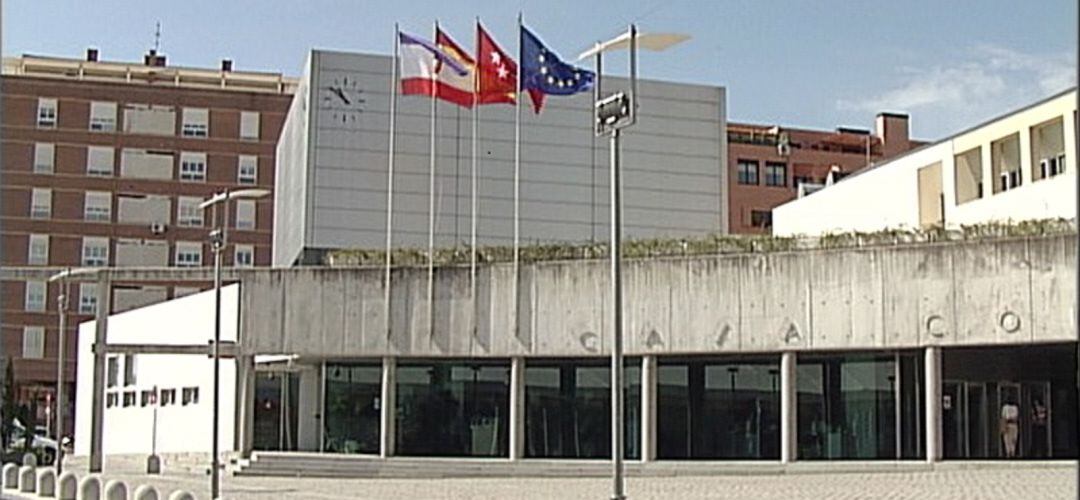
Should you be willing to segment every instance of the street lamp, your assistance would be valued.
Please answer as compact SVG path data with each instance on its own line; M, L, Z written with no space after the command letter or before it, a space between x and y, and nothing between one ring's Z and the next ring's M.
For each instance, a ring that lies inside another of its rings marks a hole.
M47 279L49 283L60 281L60 291L58 295L59 330L58 341L56 394L55 401L56 408L55 415L55 437L57 444L57 449L55 459L55 466L57 478L62 472L62 464L64 453L63 429L64 425L64 403L63 394L66 334L66 315L68 304L68 277L96 272L94 268L78 268L74 269L68 268L53 275Z
M631 24L627 32L611 40L599 43L579 56L579 60L595 55L596 73L595 133L599 136L610 135L610 174L611 212L609 254L610 260L613 338L611 355L612 469L613 481L612 500L622 500L626 499L623 472L624 425L623 390L623 361L621 244L622 228L620 161L619 139L621 130L634 124L636 118L637 62L637 50L639 46L654 51L661 51L689 38L685 35L673 34L639 34L636 25ZM629 76L630 84L628 93L617 93L607 97L602 96L602 53L623 49L629 49Z
M214 280L215 302L214 337L212 344L213 376L212 425L211 500L220 498L219 428L220 382L220 364L221 310L221 280L222 255L227 243L227 233L229 214L229 201L236 199L258 199L270 194L269 190L253 188L233 191L227 190L216 194L199 205L201 210L213 207L212 216L214 227L209 236L214 254ZM223 219L218 227L217 204L224 204Z

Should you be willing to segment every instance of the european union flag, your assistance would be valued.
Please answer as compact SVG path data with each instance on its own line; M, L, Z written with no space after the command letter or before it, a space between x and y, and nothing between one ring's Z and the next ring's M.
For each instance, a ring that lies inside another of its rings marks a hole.
M590 90L593 85L595 73L563 62L557 55L543 44L536 36L522 25L521 30L521 52L520 56L521 72L521 89L529 92L536 113L540 112L546 95L570 95Z

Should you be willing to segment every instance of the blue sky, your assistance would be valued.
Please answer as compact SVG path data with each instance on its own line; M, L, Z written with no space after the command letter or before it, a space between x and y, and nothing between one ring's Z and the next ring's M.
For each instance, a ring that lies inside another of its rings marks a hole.
M642 56L642 77L727 86L730 120L830 128L840 125L870 128L877 111L910 112L915 136L932 140L1067 88L1075 81L1077 16L1075 0L911 0L907 1L857 0L646 0L623 2L604 0L494 1L464 0L400 0L392 2L309 0L305 1L9 0L3 3L3 55L28 53L80 57L89 45L101 49L103 59L136 60L153 44L155 22L162 22L161 48L173 65L216 66L221 58L233 58L238 68L298 73L309 47L390 53L394 22L404 30L427 35L435 18L465 46L473 43L472 23L477 15L505 49L516 52L515 17L522 10L527 24L565 57L576 54L593 42L619 33L633 20L645 31L671 31L691 34L692 40L667 52Z

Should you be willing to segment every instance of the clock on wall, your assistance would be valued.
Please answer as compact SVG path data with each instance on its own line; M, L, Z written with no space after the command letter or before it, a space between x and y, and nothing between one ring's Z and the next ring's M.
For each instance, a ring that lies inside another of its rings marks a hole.
M359 81L356 77L342 76L334 78L330 84L321 88L321 107L331 112L331 117L334 122L344 125L350 125L358 122L358 117L363 111L365 101L363 89L359 85Z

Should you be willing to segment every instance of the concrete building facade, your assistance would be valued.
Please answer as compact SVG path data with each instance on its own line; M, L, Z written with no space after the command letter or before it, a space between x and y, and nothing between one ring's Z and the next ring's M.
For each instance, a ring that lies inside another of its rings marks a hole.
M387 185L392 57L314 50L308 59L278 145L274 265L321 262L326 250L346 248L384 248L386 236ZM625 132L623 146L625 235L629 238L696 235L727 231L725 165L727 161L725 94L723 87L641 81L639 123ZM549 99L541 114L522 109L520 214L522 243L604 241L608 232L608 142L592 134L592 95L587 93ZM397 102L394 192L394 246L427 248L428 221L431 100L423 96L401 96ZM514 107L507 105L481 106L478 124L478 245L512 245L513 238ZM439 100L437 104L437 148L435 210L437 247L468 245L471 225L471 111ZM605 92L617 90L626 84L621 78L604 78Z
M1076 217L1075 162L1072 152L1076 150L1075 138L1076 112L1075 89L1051 97L861 171L830 187L785 204L774 210L774 235L819 235L835 232L863 231L868 232L892 229L958 228L964 225L993 222L1015 222L1043 219L1070 219Z
M2 265L53 267L204 266L213 260L207 240L211 216L198 210L198 203L216 192L237 187L273 187L276 142L295 82L278 74L234 70L231 61L222 61L222 68L204 69L167 66L165 56L150 51L142 63L104 62L96 49L88 50L86 60L28 56L3 60L3 164L0 173L3 192ZM59 284L36 281L3 281L3 356L13 362L19 404L36 403L41 423L50 414L56 381ZM237 204L231 218L232 242L224 260L239 266L269 265L271 257L272 202ZM112 291L111 304L120 311L197 291L206 284L117 283ZM94 313L97 293L92 282L70 286L66 381L75 381L75 325Z

